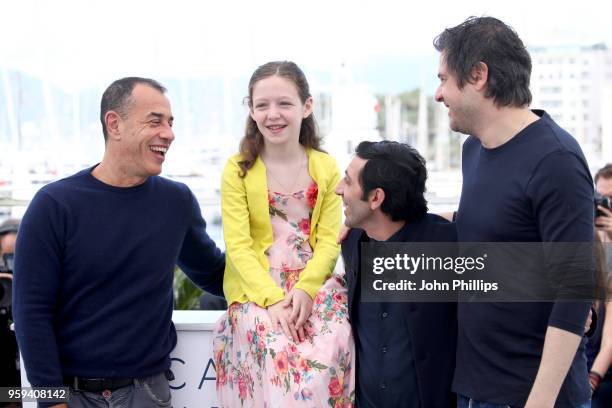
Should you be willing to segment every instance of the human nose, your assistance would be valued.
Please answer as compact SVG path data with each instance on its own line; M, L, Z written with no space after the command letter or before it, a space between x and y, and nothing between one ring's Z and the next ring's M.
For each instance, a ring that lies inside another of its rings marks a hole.
M280 113L278 107L274 104L272 104L268 109L268 118L273 119L279 118L280 117Z
M443 102L443 97L441 87L441 85L437 87L434 97L437 102Z
M166 125L160 135L161 138L170 142L171 143L175 138L174 132L171 126L170 125Z
M344 182L345 181L341 180L340 181L337 185L335 189L335 193L340 196L344 195L343 194Z

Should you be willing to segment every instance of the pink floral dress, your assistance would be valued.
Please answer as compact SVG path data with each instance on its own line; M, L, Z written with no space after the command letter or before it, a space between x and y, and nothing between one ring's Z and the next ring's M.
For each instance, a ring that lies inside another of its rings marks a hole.
M233 303L217 323L213 341L218 399L221 407L255 407L259 408L296 407L353 407L354 401L355 354L353 338L347 316L347 298L346 283L343 275L334 274L322 286L314 300L312 313L306 325L306 340L301 343L289 340L280 329L274 333L267 310L252 302L243 304ZM278 285L287 293L297 281L308 260L312 257L312 250L309 244L310 217L317 195L317 186L313 182L309 188L289 195L269 192L269 208L274 238L273 244L267 251L271 275Z

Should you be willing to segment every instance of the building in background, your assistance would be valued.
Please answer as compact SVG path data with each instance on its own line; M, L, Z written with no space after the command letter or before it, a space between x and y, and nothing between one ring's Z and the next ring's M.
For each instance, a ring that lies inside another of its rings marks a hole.
M574 136L580 144L592 169L598 168L605 163L612 161L612 52L604 43L590 46L538 47L530 48L532 63L531 89L533 96L532 107L546 110L556 122ZM434 103L432 96L427 95L424 86L412 90L396 94L379 95L379 102L382 107L377 121L382 138L410 143L416 147L428 161L428 168L438 171L445 171L460 168L460 148L465 137L449 130L447 109L443 105Z
M435 77L435 71L425 63L409 62L411 69L398 67L397 60L393 72L403 77L384 78L385 82L393 81L404 84L405 90L377 92L376 81L382 78L364 74L363 66L346 64L331 65L326 72L308 72L315 101L315 113L324 142L323 148L336 158L340 167L345 168L358 143L364 140L396 140L414 145L427 160L430 173L427 189L430 203L449 207L455 205L460 193L461 179L461 146L466 137L449 129L447 108L432 99L435 88L428 80ZM95 82L88 89L63 89L45 80L0 66L0 198L4 203L27 202L42 185L96 163L102 155L103 143L98 115L99 97L107 84ZM196 194L208 219L219 222L219 179L226 158L236 152L248 112L243 104L248 78L229 74L223 76L159 78L167 86L177 120L175 128L177 138L164 166L164 175L187 183ZM604 43L585 47L530 47L533 66L531 85L533 96L532 107L544 109L578 140L593 170L612 160L612 53ZM20 217L26 206L8 207L0 204L0 219L9 216ZM406 76L415 78L409 84L400 80ZM383 69L376 65L376 73Z
M538 47L529 49L532 59L531 89L533 96L532 107L546 110L558 124L575 137L580 144L592 168L596 168L605 162L612 161L612 129L610 123L612 112L612 52L604 43L590 46Z
M464 136L450 130L449 125L448 112L445 106L435 102L433 96L428 95L424 87L420 87L413 90L396 95L379 95L379 102L382 107L379 115L378 128L383 139L403 142L413 145L427 161L429 170L439 171L458 170L460 166L460 151Z

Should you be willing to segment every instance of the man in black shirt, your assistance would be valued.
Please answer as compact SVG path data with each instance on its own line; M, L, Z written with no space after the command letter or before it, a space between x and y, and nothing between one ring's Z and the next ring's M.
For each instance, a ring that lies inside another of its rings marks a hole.
M401 242L456 242L455 226L438 216L428 213L424 196L426 176L425 161L415 150L405 144L390 142L361 142L336 191L342 197L345 209L346 225L352 229L342 245L348 288L348 301L350 318L356 340L357 360L357 406L361 408L387 407L434 408L449 408L455 406L455 397L450 388L454 368L456 341L456 303L376 302L361 301L360 280L364 278L360 272L360 243L370 241Z
M462 156L463 186L456 222L459 242L591 242L593 238L593 188L588 166L578 143L545 112L529 109L531 98L529 87L531 68L530 57L518 35L504 23L492 17L473 17L456 27L447 29L435 39L434 46L440 53L439 86L434 97L448 107L450 127L455 131L470 135L464 144ZM502 406L549 407L585 407L590 405L583 337L584 324L589 311L589 302L558 301L534 303L459 303L457 360L453 388L458 394L458 407Z

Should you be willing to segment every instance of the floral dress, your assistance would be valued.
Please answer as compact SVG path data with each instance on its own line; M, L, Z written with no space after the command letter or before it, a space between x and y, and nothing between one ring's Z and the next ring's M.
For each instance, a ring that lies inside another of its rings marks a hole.
M312 313L305 326L306 338L302 343L291 341L280 329L274 332L266 309L252 302L243 304L233 303L217 323L213 342L216 371L216 383L219 402L221 407L255 407L259 408L298 407L353 407L354 401L355 354L353 338L347 316L347 293L344 275L334 273L322 286L314 299ZM317 195L317 186L313 182L307 190L289 194L269 192L269 208L274 238L273 244L267 251L271 275L275 281L286 293L291 290L312 254L308 239L310 232L310 217Z

